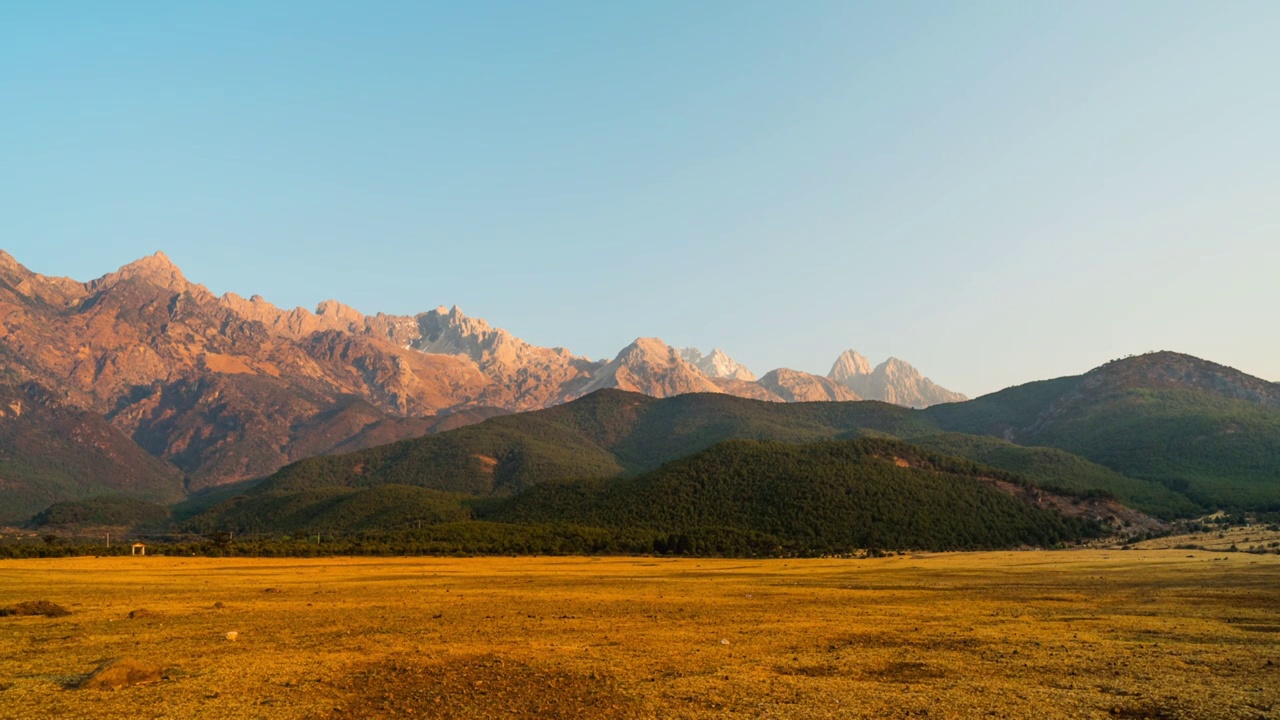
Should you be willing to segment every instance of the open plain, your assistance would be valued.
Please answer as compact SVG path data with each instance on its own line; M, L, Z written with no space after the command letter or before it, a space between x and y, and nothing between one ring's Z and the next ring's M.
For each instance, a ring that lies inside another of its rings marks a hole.
M0 607L44 599L70 609L69 617L0 617L0 718L674 717L824 717L1280 718L1280 556L1166 549L1046 551L905 555L863 560L724 560L644 558L343 558L321 559L85 558L0 561ZM113 690L76 689L95 668L111 658L127 658L158 672L149 682Z

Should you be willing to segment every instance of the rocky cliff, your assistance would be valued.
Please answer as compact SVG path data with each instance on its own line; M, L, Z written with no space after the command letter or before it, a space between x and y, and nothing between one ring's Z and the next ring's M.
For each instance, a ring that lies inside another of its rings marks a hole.
M718 348L714 348L710 354L705 356L696 348L683 348L678 351L682 358L691 364L708 377L714 379L725 379L752 382L758 378L746 367L729 356Z
M914 408L922 408L938 404L962 401L968 399L963 395L947 390L924 377L911 365L896 358L890 358L873 368L865 357L852 350L847 350L837 358L827 377L831 380L851 390L864 399L882 401Z

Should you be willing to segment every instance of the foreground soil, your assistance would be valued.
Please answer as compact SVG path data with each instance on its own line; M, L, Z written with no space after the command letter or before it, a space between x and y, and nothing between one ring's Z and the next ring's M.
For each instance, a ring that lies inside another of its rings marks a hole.
M917 555L868 560L747 561L627 558L319 559L90 558L0 561L0 607L45 599L71 610L69 617L0 617L0 718L718 717L1280 718L1280 556L1177 550L1083 550L1079 551ZM100 664L120 657L157 670L147 682L114 690L76 689Z

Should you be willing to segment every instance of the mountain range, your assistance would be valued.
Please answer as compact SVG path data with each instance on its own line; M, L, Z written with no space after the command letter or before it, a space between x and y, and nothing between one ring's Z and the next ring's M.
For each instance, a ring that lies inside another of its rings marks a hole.
M785 404L704 392L660 398L608 388L548 409L501 416L450 431L343 454L313 457L290 465L250 488L189 504L179 520L191 531L344 533L400 530L427 523L432 547L445 551L487 537L481 548L540 548L545 527L565 527L596 534L586 547L632 551L685 538L691 551L717 554L840 553L859 547L966 548L1067 543L1102 531L1137 533L1161 528L1156 518L1192 517L1215 509L1280 513L1280 387L1220 365L1177 353L1161 352L1115 361L1084 374L1015 387L970 401L915 409L872 400ZM87 514L85 508L66 508L63 514Z
M163 463L168 486L157 498L267 475L287 463L321 453L356 449L458 426L498 414L551 407L601 388L620 388L659 397L691 392L715 392L773 401L850 400L863 396L833 380L791 370L777 370L760 379L718 349L704 358L696 349L675 350L658 339L639 338L608 362L577 356L565 349L538 347L453 308L442 307L413 316L364 315L331 299L314 310L281 310L259 296L246 299L230 292L219 297L190 280L161 252L88 282L35 274L0 250L0 382L14 392L34 386L66 408L92 414ZM919 376L908 372L891 393L911 398L924 397L910 386ZM9 468L0 487L37 481L34 474ZM81 490L86 493L123 488L86 480Z
M675 348L655 338L639 338L608 360L593 360L560 348L537 347L451 306L409 316L365 315L332 300L312 311L279 309L260 297L214 296L158 253L89 283L34 274L0 251L0 520L168 516L192 530L361 532L424 525L483 523L583 523L627 535L626 548L693 531L705 540L824 553L834 547L805 527L804 515L822 516L826 535L844 545L871 537L940 548L1062 542L1096 532L1095 524L1139 528L1220 508L1280 513L1280 385L1198 358L1166 351L1118 360L1079 375L1029 383L970 400L939 386L896 357L875 365L852 349L839 356L825 377L780 367L759 377L719 349ZM853 496L882 505L871 517L914 518L911 531L880 524L873 535L852 533L827 512ZM993 524L990 532L949 516L945 496ZM605 522L624 507L651 509L628 511L628 527ZM712 491L732 507L712 507L698 493ZM787 492L815 494L818 505L793 502Z

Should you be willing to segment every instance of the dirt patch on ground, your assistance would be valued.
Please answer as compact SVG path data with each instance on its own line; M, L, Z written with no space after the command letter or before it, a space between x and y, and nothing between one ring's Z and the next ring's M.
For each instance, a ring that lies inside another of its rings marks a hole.
M1241 630L1252 632L1273 633L1280 633L1280 625L1242 625L1238 626Z
M836 665L828 663L818 663L816 664L801 664L788 666L782 665L775 666L775 672L780 675L806 677L833 677L839 675L839 669Z
M129 658L117 658L104 663L86 678L78 684L77 688L93 690L115 690L129 686L157 682L162 678L162 671L158 667Z
M1108 713L1113 717L1129 720L1175 720L1185 715L1176 709L1151 702L1141 702L1134 704L1128 704L1113 706Z
M47 600L21 602L10 607L0 608L0 617L13 616L43 616L52 618L69 616L71 612L63 607Z
M491 718L626 718L639 716L633 701L623 694L611 678L597 674L585 675L531 665L495 656L483 656L430 665L407 661L389 661L368 667L335 683L344 698L333 710L328 718Z
M935 679L943 677L943 673L925 663L917 662L891 662L882 668L871 671L867 674L872 678L881 682L900 683L909 683Z

